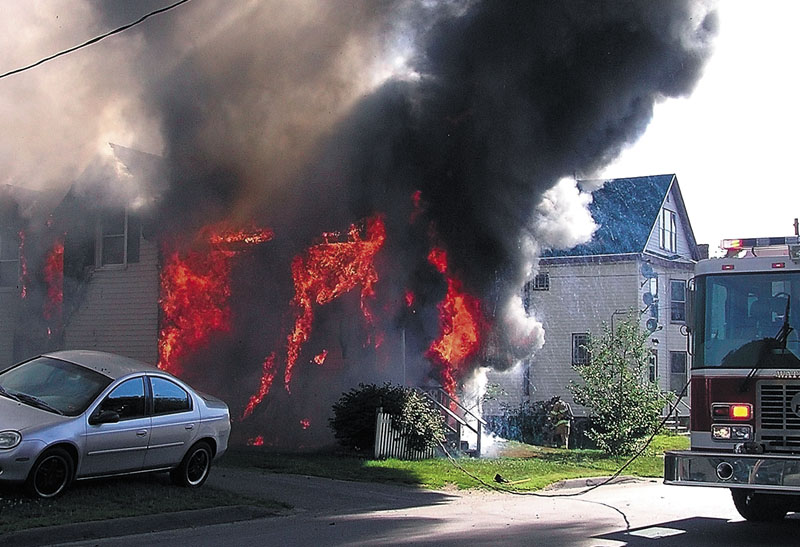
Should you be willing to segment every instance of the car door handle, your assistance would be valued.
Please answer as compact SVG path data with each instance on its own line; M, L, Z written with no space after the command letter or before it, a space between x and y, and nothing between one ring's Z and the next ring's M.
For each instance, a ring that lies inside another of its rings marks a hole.
M194 429L194 424L188 424L184 426L186 430L190 430Z
M147 435L147 431L145 430L141 430L136 432L136 436L139 437L144 437Z

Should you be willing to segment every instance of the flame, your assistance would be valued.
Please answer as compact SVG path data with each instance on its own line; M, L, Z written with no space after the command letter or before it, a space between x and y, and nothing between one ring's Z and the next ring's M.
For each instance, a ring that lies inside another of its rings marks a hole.
M45 260L43 271L47 294L47 298L44 303L43 308L43 317L47 320L56 319L60 320L62 314L63 298L63 279L64 257L64 243L63 237L57 239L52 247L47 253Z
M245 245L257 245L269 241L275 236L272 230L260 228L253 226L237 230L222 224L204 228L201 232L200 237L215 246L230 246L238 244Z
M159 340L159 368L177 374L181 372L181 361L189 354L207 344L212 333L230 330L231 312L229 307L231 260L239 251L249 246L269 241L274 235L271 230L251 227L236 231L226 225L220 224L204 228L199 234L196 242L201 248L182 253L176 249L170 249L168 244L164 245L164 265L160 274L162 323Z
M258 393L252 396L248 402L241 418L242 421L252 414L255 409L263 400L270 391L276 373L275 364L275 354L273 353L264 360L261 380Z
M426 356L439 365L443 387L451 397L456 398L457 383L461 373L460 368L479 351L481 326L484 320L479 300L464 291L461 282L448 272L446 250L437 247L431 250L428 257L431 264L445 276L448 288L444 300L438 305L440 322L440 335L429 347Z
M27 298L28 272L26 255L25 254L25 242L26 236L25 231L21 230L18 232L19 240L19 260L20 272L19 276L20 290L20 297L23 299Z
M319 354L314 357L313 360L317 365L323 365L326 359L328 354L328 349L324 350Z
M303 344L309 339L314 316L313 305L325 305L357 287L361 286L361 310L368 324L372 324L373 318L366 301L374 295L374 286L378 278L373 262L376 254L383 246L386 235L384 221L380 215L366 219L363 239L357 224L351 225L346 242L338 241L339 233L323 233L323 242L309 248L304 255L295 256L290 267L296 292L291 304L295 310L295 324L287 340L287 363L284 376L284 383L288 392L294 367Z

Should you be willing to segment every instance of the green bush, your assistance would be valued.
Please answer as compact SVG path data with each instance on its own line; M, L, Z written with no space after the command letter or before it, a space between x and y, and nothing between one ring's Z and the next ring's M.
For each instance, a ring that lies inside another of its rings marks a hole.
M574 401L590 409L592 426L586 431L586 435L597 443L598 447L606 453L613 456L629 454L640 440L653 432L661 420L661 411L668 400L661 392L657 385L646 379L652 350L648 343L649 333L641 329L635 316L621 322L613 333L606 325L601 337L592 339L590 346L590 363L573 366L584 382L570 384Z
M412 388L387 384L380 386L373 384L360 384L344 394L333 406L333 417L329 419L329 425L340 444L358 451L370 451L374 449L377 409L382 407L384 412L392 416L392 427L405 436L411 448L418 450L424 450L436 445L444 440L444 420L441 414L426 397Z

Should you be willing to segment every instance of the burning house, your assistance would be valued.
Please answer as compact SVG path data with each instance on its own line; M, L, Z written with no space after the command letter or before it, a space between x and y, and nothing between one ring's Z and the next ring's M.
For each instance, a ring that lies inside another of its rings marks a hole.
M559 245L539 230L532 214L543 193L565 175L596 172L645 130L656 101L689 93L702 70L716 26L716 14L689 0L662 2L407 2L334 4L308 0L300 10L281 10L275 1L239 5L223 18L207 4L186 4L182 19L135 28L140 47L133 53L137 65L161 67L138 80L137 97L146 97L142 115L157 122L162 151L157 167L137 176L135 154L118 146L93 185L76 185L55 211L54 236L64 235L60 345L112 350L149 361L226 400L239 421L238 441L295 447L320 445L333 439L326 425L332 402L358 382L437 384L457 398L482 369L507 370L540 347L545 337L539 321L522 313L520 293L539 249ZM113 25L131 9L125 2L95 5L99 16ZM188 43L175 38L190 30L197 39Z

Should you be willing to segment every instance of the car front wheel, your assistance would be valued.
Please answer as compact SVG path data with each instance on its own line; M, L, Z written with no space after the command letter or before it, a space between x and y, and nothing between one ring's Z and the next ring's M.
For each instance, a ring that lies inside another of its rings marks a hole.
M53 448L43 453L35 463L28 477L26 485L29 493L35 497L44 498L53 498L62 493L72 480L74 471L74 464L71 455L65 450L61 448Z
M212 457L212 451L208 443L201 441L191 447L184 457L180 465L171 472L171 478L174 483L181 486L192 487L198 487L202 485L208 477L211 465Z

